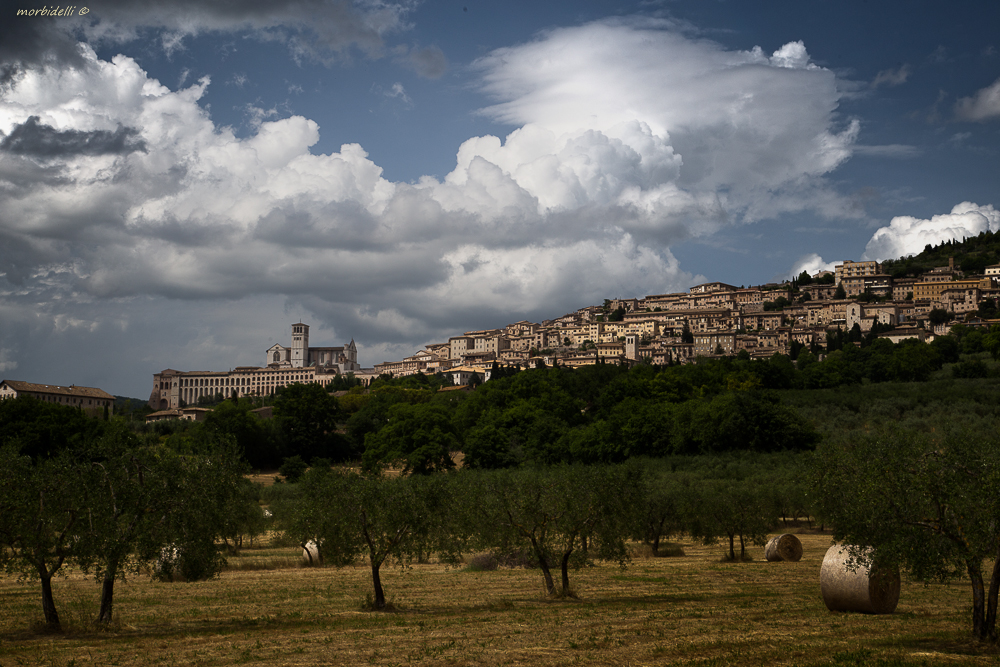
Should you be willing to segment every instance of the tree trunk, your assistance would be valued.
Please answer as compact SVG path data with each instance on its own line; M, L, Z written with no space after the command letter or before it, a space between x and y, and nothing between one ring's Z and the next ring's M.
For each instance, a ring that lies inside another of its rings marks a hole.
M734 541L735 535L731 533L728 535L729 541L729 557L731 561L735 561Z
M985 598L984 585L979 563L971 559L967 561L967 567L972 586L973 594L973 636L978 640L984 640L987 636L985 622Z
M739 536L741 548L740 560L742 563L745 559L745 539L742 533Z
M658 557L659 553L660 535L657 535L653 540L651 545L652 547L652 554L654 557Z
M106 625L112 623L113 613L113 604L114 586L117 569L117 563L109 563L102 585L101 602L99 616L96 622Z
M61 623L54 602L51 585L52 576L43 568L39 568L43 571L40 572L42 591L42 606L46 624L49 630L59 632L61 632Z
M993 567L987 599L987 611L985 621L985 630L990 639L997 640L996 628L998 597L998 593L1000 593L1000 553L998 553Z
M374 602L374 609L380 611L386 609L386 602L384 593L380 578L380 570L381 560L371 559L371 563L372 577L375 597Z
M555 585L546 559L544 553L540 550L533 535L530 539L532 545L532 549L535 555L542 572L547 593L552 596L555 592Z
M542 572L547 593L551 595L555 593L555 585L547 561L543 556L539 556L539 566Z
M561 560L562 596L567 598L570 594L568 571L569 562L572 551L572 548L564 553Z

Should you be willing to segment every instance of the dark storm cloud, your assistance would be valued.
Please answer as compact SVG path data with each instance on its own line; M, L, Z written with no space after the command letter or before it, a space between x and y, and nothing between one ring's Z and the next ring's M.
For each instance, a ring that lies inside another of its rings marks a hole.
M76 41L55 22L40 20L21 20L16 17L17 7L10 2L2 1L0 5L0 85L8 84L17 72L27 67L49 65L59 65L82 66L84 61L78 49Z
M48 125L40 124L39 116L31 116L25 122L14 127L10 133L0 141L0 150L16 154L46 158L59 158L77 155L88 155L125 154L139 151L146 152L145 142L137 138L138 131L134 128L120 126L114 131L100 130L90 131L68 130L60 131Z
M65 185L71 182L64 174L64 169L62 165L43 165L21 156L0 153L0 188L5 194L22 195L28 191L41 185L52 186ZM2 215L0 215L0 222L2 222Z
M184 36L214 31L229 32L247 30L256 31L261 38L285 42L297 54L328 61L331 53L342 54L353 46L371 54L379 54L383 46L382 35L405 28L404 16L414 7L412 2L379 2L336 0L254 0L239 2L224 0L166 0L153 4L139 3L134 0L103 0L99 7L92 8L91 23L83 28L90 38L123 41L137 37L137 31L143 28L159 28L168 31L162 38L163 45L169 50L179 47Z
M297 207L294 202L285 202L259 219L256 225L255 236L259 240L290 248L324 248L354 250L366 250L390 247L393 243L377 236L379 222L356 202L329 202L314 211Z

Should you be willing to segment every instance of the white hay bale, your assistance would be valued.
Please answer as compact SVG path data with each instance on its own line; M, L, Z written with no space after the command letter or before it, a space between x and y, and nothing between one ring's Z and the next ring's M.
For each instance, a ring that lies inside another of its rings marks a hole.
M834 545L828 549L821 567L821 585L823 600L828 609L832 611L852 611L873 614L888 614L894 611L898 603L900 588L899 569L873 566L871 568L862 566L852 571L848 569L846 564L849 557L848 547L844 545Z
M322 556L320 546L317 542L310 540L304 545L302 559L304 564L314 566L322 564Z
M171 544L161 548L159 556L154 566L154 573L159 577L163 577L170 578L179 568L182 554L175 544Z
M765 548L765 556L767 561L786 561L797 562L801 559L803 552L803 548L799 539L794 534L782 534L771 539L767 544Z

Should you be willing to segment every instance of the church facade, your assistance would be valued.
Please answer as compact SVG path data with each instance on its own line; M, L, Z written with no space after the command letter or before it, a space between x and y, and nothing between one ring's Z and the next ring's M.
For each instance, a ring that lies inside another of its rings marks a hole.
M292 325L292 343L289 348L276 343L266 351L265 366L274 366L288 368L305 368L309 367L324 368L336 367L337 372L344 373L362 370L357 361L357 349L353 338L348 344L341 347L309 347L309 326L300 322Z
M292 325L292 345L288 347L277 344L267 349L265 363L263 367L249 366L238 367L229 371L178 371L170 368L154 374L154 385L148 405L155 410L168 410L196 404L201 397L214 397L220 394L225 397L261 396L273 393L279 388L295 383L316 383L326 385L338 375L362 370L357 361L357 348L354 341L340 347L309 347L309 326L300 322Z

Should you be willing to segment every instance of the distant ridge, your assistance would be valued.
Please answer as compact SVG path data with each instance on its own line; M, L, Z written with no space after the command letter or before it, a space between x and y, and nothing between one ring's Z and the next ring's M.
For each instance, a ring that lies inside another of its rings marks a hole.
M1000 233L985 231L976 236L958 240L945 241L935 246L928 244L920 254L882 262L883 272L898 279L909 275L916 276L938 266L947 266L949 258L954 258L955 266L966 274L982 274L985 267L1000 263Z

